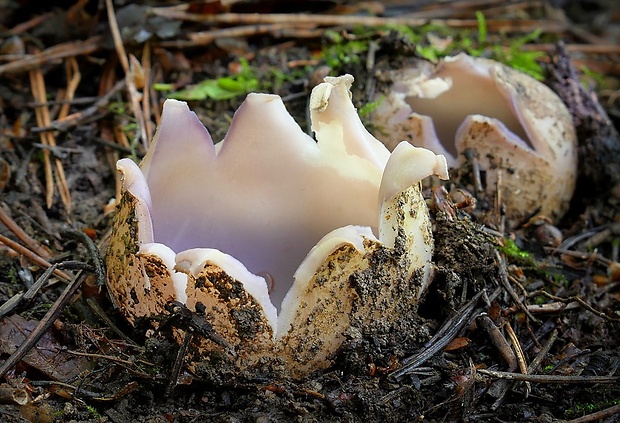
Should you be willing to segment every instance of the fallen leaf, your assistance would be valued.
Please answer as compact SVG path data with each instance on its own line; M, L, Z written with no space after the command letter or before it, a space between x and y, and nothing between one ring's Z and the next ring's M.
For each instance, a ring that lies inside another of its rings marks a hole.
M42 337L34 348L26 354L22 361L47 376L52 380L66 382L74 378L83 372L92 368L94 364L84 357L72 355L63 350L63 345L49 332ZM37 321L27 320L17 314L0 320L0 354L12 355L38 323Z

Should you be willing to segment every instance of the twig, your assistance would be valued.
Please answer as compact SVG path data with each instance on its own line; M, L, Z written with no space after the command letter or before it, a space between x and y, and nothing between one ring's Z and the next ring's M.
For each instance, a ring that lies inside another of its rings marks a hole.
M46 205L49 209L53 203L54 181L53 173L50 161L50 150L43 150L43 159L45 179L46 197ZM30 77L32 92L37 102L41 103L41 97L38 81L37 74L35 71L30 71ZM37 124L41 126L46 123L41 113L42 108L38 107L35 110ZM44 145L49 145L49 138L45 137L41 137L41 140ZM42 97L45 98L45 94Z
M423 19L407 17L381 17L342 15L284 14L236 13L206 14L195 14L169 8L150 8L150 13L170 19L176 19L195 22L215 24L251 25L264 24L296 24L324 26L342 26L346 27L365 26L405 25L415 27L427 24L433 24L457 28L477 28L479 24L476 19ZM530 32L544 25L545 32L549 33L556 32L562 32L566 30L566 24L561 22L534 20L505 20L495 19L486 21L488 29L494 31L501 31Z
M37 343L61 313L81 285L87 273L80 273L67 286L63 292L46 314L39 322L35 328L28 335L24 341L11 356L6 359L0 368L0 378L4 376L6 372L15 366Z
M606 409L574 419L564 422L565 423L584 423L596 421L603 421L605 418L620 414L620 404L609 407Z
M62 201L67 211L71 210L71 199L65 176L64 169L61 161L57 158L54 159L55 171L55 179L49 162L50 158L49 151L44 150L45 167L46 175L46 204L49 209L52 205L53 195L53 181L55 180ZM33 95L36 101L40 103L44 103L46 98L46 93L45 84L41 70L37 68L30 71L30 78ZM48 126L51 121L49 110L47 106L35 107L36 118L38 126ZM56 143L54 135L50 132L40 133L40 139L43 144L51 147L55 147Z
M102 258L100 254L99 250L90 237L81 231L66 231L65 234L81 242L87 249L91 257L95 271L98 286L102 286L105 285L105 266Z
M505 327L510 340L513 345L513 349L515 353L518 365L521 372L525 374L527 373L527 366L524 354L520 343L518 338L516 334L512 328L509 322L506 322Z
M113 332L127 342L132 345L137 345L134 341L121 331L107 315L98 303L92 298L87 298L86 302L90 308Z
M273 32L283 28L290 28L292 25L279 24L275 25L269 24L267 25L235 26L237 27L220 29L211 31L198 32L189 34L188 36L195 45L206 45L219 38L238 37L242 37L250 35L256 35L268 33L273 33Z
M526 374L528 373L528 368L526 363L526 359L520 342L516 334L512 328L509 322L506 322L505 327L508 335L511 341L517 360L521 373ZM531 387L529 382L525 382L526 387L525 393L526 399L531 391Z
M41 257L45 259L49 259L52 255L48 248L28 235L9 215L4 212L2 205L0 205L0 221L21 241L26 244L28 248L37 254Z
M50 122L49 126L41 127L35 127L30 130L33 132L39 132L55 130L65 131L72 127L77 126L100 111L100 109L107 105L112 97L125 87L126 83L126 80L121 80L114 85L106 94L102 96L93 104L89 107L79 112L66 116L65 118Z
M102 38L100 36L96 36L83 41L79 41L60 44L38 53L28 56L23 59L12 62L4 65L0 65L0 75L28 71L37 68L54 61L73 56L89 54L99 50Z
M510 284L506 267L506 263L504 259L496 249L495 251L496 259L499 265L499 272L501 284L506 290L509 294L515 303L532 321L537 322L541 322L536 318L534 317L532 313L530 313Z
M397 380L401 379L407 374L417 367L424 363L451 342L465 324L469 321L472 314L478 301L485 291L484 290L479 292L466 304L459 309L452 318L445 322L444 324L434 337L429 341L428 346L416 355L403 360L403 366L391 374L390 376ZM492 294L492 297L499 293L499 289Z
M601 43L599 44L567 44L565 49L569 52L577 52L589 54L620 54L620 47L616 44ZM525 44L521 46L521 50L526 51L549 52L555 51L557 47L555 44Z
M128 360L122 359L118 357L107 355L92 353L88 353L70 350L66 350L67 353L72 355L93 358L102 359L114 362L128 366L135 367L136 365L135 361ZM151 363L146 363L151 366L155 366L155 364Z
M67 58L66 65L66 76L68 81L66 90L65 95L65 99L70 101L73 99L78 86L81 79L81 75L77 61L74 56ZM60 111L58 115L58 119L64 119L69 113L70 107L70 103L66 103L61 106Z
M48 268L26 292L18 294L0 306L0 319L9 313L23 300L27 301L33 298L46 281L48 280L51 275L56 269L58 265L54 264Z
M112 0L105 0L109 24L113 38L116 51L125 74L125 78L131 105L134 116L138 124L138 138L142 143L145 149L149 146L145 128L145 118L142 114L139 100L140 96L137 89L134 81L131 75L129 63L116 18L113 5Z
M23 256L34 264L46 268L53 266L49 262L27 248L8 238L0 234L0 242ZM55 275L67 281L72 281L72 276L58 269L57 268L54 272Z
M595 260L599 261L602 265L608 266L611 264L611 260L597 253L589 253L577 251L563 249L550 247L544 247L545 251L549 253L558 253L564 255L581 259L587 261L591 261Z
M497 326L488 315L482 315L477 320L478 324L485 330L494 346L496 347L500 355L508 367L509 372L515 370L518 366L518 362L515 354L508 343L508 342Z
M558 332L557 329L554 329L551 334L549 338L537 355L527 368L527 373L533 373L537 371L542 361L546 356L552 346L556 341Z
M183 340L181 344L177 353L173 367L171 371L170 379L165 391L165 397L170 398L178 382L178 378L184 361L185 354L192 338L194 334L188 331L184 333Z
M34 17L28 21L21 23L12 28L8 32L8 34L15 35L23 33L39 25L53 17L54 13L50 12L39 16Z
M141 64L144 71L144 86L142 90L143 94L142 99L142 115L145 121L145 126L146 136L148 140L153 139L153 132L152 123L150 119L151 113L150 101L152 84L151 83L152 78L151 59L151 44L147 40L143 50Z
M500 330L488 315L482 315L477 320L478 324L485 330L493 344L508 367L508 371L514 371L518 366L518 361L514 351L510 346L508 342ZM495 410L500 407L506 394L513 384L509 381L505 380L501 380L493 382L488 391L490 395L496 398L495 402L492 404L491 408Z
M532 313L541 314L551 314L556 313L567 310L571 310L579 307L579 303L575 301L576 302L565 303L559 302L547 303L539 305L535 304L531 304L527 306L528 310ZM512 313L513 312L517 311L518 307L514 306L509 309Z
M588 383L593 384L602 383L607 384L618 383L620 380L620 376L573 376L551 375L543 375L527 374L508 372L497 371L485 369L478 369L478 373L487 375L495 378L520 381L527 381L535 383L575 384Z
M606 320L610 322L619 322L620 319L614 318L608 316L603 312L597 310L578 296L572 296L565 298L559 297L551 294L543 290L538 290L531 293L530 296L542 295L547 297L553 300L568 304L567 307L573 302L577 302L584 308L597 316Z

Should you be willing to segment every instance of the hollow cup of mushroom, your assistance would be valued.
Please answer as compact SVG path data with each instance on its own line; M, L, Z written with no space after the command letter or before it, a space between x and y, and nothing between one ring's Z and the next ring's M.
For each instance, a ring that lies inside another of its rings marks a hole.
M445 156L450 168L459 168L474 159L483 173L484 188L491 198L500 198L508 219L515 223L538 214L557 220L566 212L575 187L577 159L575 131L569 111L559 97L547 86L531 77L495 61L459 54L439 61L436 65L426 62L415 66L388 72L386 76L390 83L373 116L373 123L381 129L387 146L390 150L403 140ZM468 151L474 154L467 157Z
M310 113L316 141L301 130L277 95L249 94L238 110L223 141L214 145L206 129L185 103L167 99L158 130L140 166L129 159L121 159L116 165L122 177L122 188L106 258L108 292L129 322L166 314L166 305L175 300L210 323L218 339L194 336L186 358L191 370L220 368L252 375L269 368L297 378L328 367L351 326L363 333L374 330L389 330L391 324L405 313L412 313L430 280L433 240L427 207L420 191L420 180L431 175L448 178L445 156L403 142L390 151L364 128L351 100L352 76L328 77L311 92Z

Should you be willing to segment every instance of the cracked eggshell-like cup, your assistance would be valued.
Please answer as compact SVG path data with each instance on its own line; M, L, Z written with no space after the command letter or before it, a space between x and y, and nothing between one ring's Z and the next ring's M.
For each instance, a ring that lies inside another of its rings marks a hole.
M305 134L288 113L280 96L250 93L236 113L224 141L214 145L208 132L184 102L166 100L158 132L140 166L125 158L116 164L122 175L122 193L107 253L107 285L113 299L130 322L165 315L169 301L179 301L211 326L220 342L195 334L186 358L190 368L197 372L254 375L279 371L296 378L329 366L351 326L363 333L393 330L394 321L415 314L417 302L430 281L433 241L428 209L420 191L420 180L433 174L448 178L445 157L403 142L391 152L364 128L352 103L350 89L353 78L349 75L328 79L313 90L310 101L312 125L317 141Z
M428 62L387 73L389 88L378 97L379 105L373 115L373 123L378 126L387 146L390 150L403 140L445 156L450 167L457 168L464 165L468 160L463 153L468 150L472 151L483 172L485 190L495 196L497 186L508 219L515 223L537 214L557 220L566 212L575 187L577 164L576 135L569 111L559 97L547 86L531 77L495 61L460 54L453 57L446 57L434 65Z

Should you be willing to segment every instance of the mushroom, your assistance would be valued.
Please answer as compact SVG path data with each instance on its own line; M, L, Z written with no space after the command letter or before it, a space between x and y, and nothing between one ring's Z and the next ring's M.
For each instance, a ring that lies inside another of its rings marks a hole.
M576 134L569 111L558 96L544 84L527 75L492 60L459 54L442 59L436 66L426 62L416 66L387 73L392 82L373 116L373 123L382 128L386 135L386 145L391 149L403 140L445 156L451 169L463 166L468 160L463 153L472 150L486 178L486 192L495 196L497 186L501 188L500 197L506 208L506 217L515 222L538 213L557 220L566 212L575 187L577 158L576 151Z
M249 94L235 115L225 139L215 146L205 128L184 102L166 100L161 123L140 167L129 159L122 159L116 164L122 176L122 193L107 254L107 285L113 299L130 322L164 314L169 301L182 302L190 311L203 315L223 342L196 337L190 350L190 368L199 369L224 359L235 371L253 372L269 363L296 378L329 366L348 329L354 325L363 332L378 328L385 330L404 313L413 313L418 299L429 283L433 243L428 211L419 186L422 179L433 174L448 178L445 157L403 142L391 153L363 127L350 98L351 75L327 79L313 90L310 102L312 124L318 143L303 132L287 112L279 95ZM232 353L222 344L231 345Z

